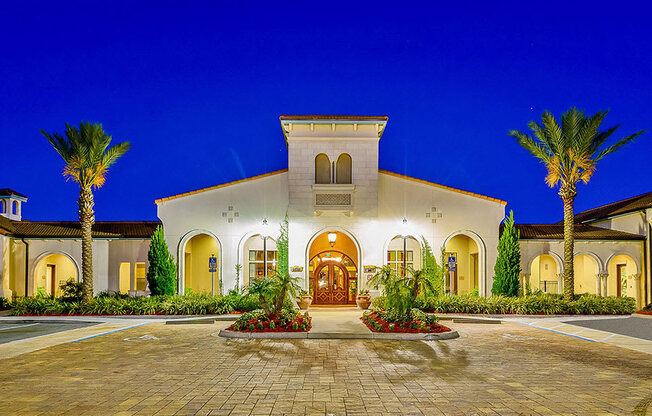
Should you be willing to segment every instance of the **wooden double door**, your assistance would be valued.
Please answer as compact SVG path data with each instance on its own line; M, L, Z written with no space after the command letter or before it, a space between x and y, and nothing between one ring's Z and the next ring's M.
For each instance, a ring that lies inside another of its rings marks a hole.
M348 273L345 267L337 263L329 262L322 265L315 270L314 283L315 305L344 305L348 303Z

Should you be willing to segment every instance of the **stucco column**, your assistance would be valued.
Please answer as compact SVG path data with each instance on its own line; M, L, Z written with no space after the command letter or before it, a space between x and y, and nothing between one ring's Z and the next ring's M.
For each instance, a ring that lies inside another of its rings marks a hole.
M530 282L530 278L531 274L529 273L522 273L523 279L523 284L522 291L524 295L527 295L528 293L528 288L529 288L531 292Z
M602 279L603 288L602 292L602 296L606 296L608 295L607 288L607 283L609 274L607 273L601 273Z
M637 273L628 276L634 280L634 296L636 303L637 307L642 306L644 305L639 305L639 284L641 276L641 273Z
M609 273L599 273L595 275L595 293L599 296L607 296L607 292L602 293L602 288L601 283L603 279L607 279L608 276L609 278Z
M557 273L558 283L558 293L561 294L563 293L563 278L564 274L562 273L558 274Z

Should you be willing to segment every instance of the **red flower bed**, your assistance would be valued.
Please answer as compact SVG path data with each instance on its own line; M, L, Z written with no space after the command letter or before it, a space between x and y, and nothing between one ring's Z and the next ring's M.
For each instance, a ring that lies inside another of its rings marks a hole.
M312 318L307 314L297 314L293 319L289 320L285 317L274 315L255 314L251 313L245 313L233 324L226 329L228 330L242 332L308 332L311 328L311 324Z
M639 310L639 311L635 312L638 314L652 315L652 311Z
M452 331L451 329L445 326L435 323L431 324L421 321L416 320L412 321L396 322L388 322L380 315L376 312L372 312L372 313L364 315L360 318L367 327L373 332L402 333L439 333Z

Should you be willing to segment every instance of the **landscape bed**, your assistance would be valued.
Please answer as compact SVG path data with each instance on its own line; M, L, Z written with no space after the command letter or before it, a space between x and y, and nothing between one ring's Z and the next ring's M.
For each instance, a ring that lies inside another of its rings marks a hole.
M307 312L302 314L295 309L285 309L279 314L268 314L263 312L263 310L257 310L245 313L240 316L234 324L226 329L230 331L247 332L308 332L311 328L312 319Z
M398 316L394 314L383 311L375 311L371 312L365 312L361 318L362 322L373 332L394 333L440 333L452 331L451 329L437 323L437 319L434 315L426 314L420 311L412 311L410 315L406 315Z
M439 313L494 314L549 315L627 315L636 312L635 299L628 297L604 297L588 294L576 295L572 301L565 300L561 294L536 294L517 297L498 296L482 297L470 294L468 295L445 295L434 297L418 297L415 303L415 307L426 312ZM372 300L373 309L380 310L385 308L386 301L385 297L378 297Z

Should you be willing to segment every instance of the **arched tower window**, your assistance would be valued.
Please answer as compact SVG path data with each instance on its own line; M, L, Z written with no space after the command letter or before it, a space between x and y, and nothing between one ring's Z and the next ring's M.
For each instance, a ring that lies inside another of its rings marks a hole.
M350 154L343 153L338 157L336 171L336 184L352 184L352 160Z
M17 215L18 213L18 203L17 201L13 201L12 204L12 213L13 215Z
M315 157L315 184L329 184L331 181L331 173L330 160L326 154L321 153Z
M7 213L6 207L6 203L4 199L3 199L1 200L0 201L0 213Z

